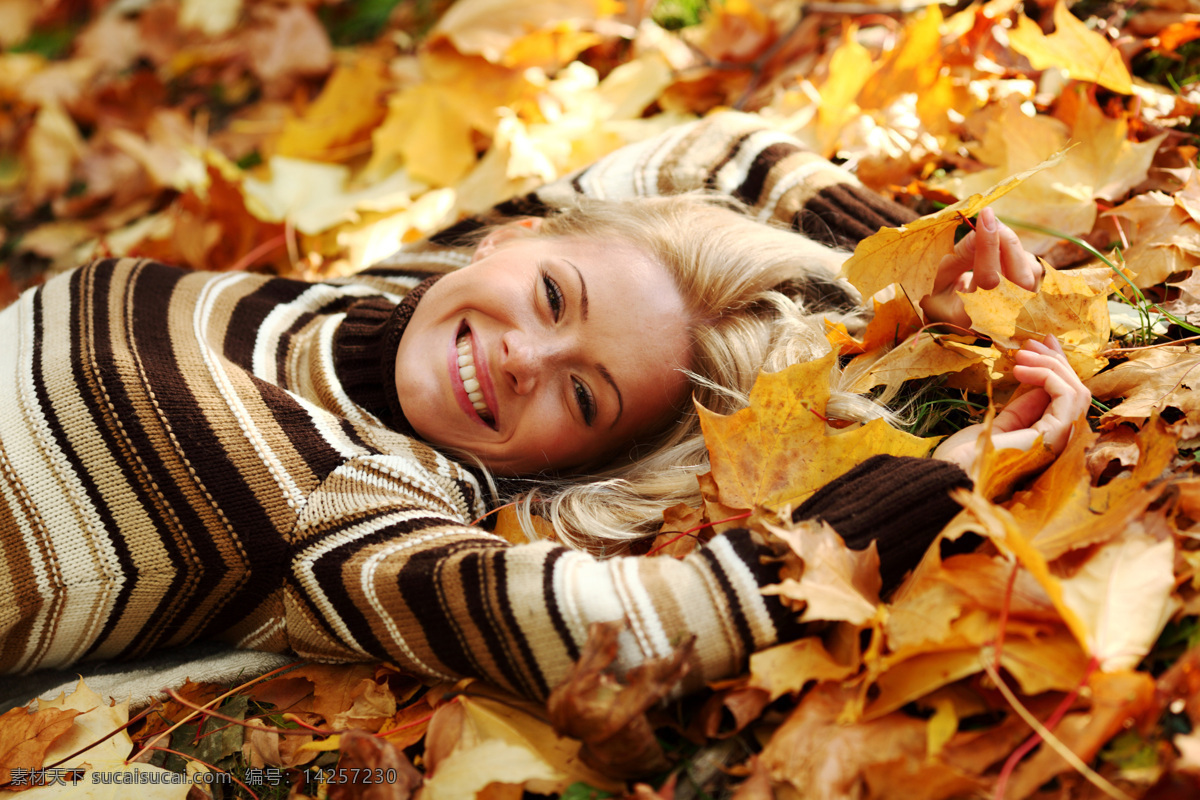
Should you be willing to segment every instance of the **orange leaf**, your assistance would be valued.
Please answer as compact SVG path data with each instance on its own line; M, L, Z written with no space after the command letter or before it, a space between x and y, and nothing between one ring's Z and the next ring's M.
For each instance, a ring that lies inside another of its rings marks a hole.
M12 709L0 716L0 784L7 783L12 780L12 769L19 768L30 770L42 767L44 755L56 740L70 729L76 716L80 714L80 710L48 707L31 713L24 707Z

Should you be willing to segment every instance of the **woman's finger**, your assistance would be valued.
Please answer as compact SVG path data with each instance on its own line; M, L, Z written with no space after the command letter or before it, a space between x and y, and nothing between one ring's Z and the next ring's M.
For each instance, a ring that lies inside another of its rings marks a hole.
M983 289L993 289L999 286L1002 269L1000 249L999 224L991 208L984 208L977 217L975 236L974 281L976 286Z
M1025 250L1015 232L1007 226L1000 224L998 233L1000 256L1004 274L1011 282L1029 291L1036 291L1040 283L1043 271L1040 262L1032 254Z

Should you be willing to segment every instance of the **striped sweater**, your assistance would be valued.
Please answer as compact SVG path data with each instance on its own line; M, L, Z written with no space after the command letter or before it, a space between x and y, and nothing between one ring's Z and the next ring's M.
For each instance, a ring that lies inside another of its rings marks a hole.
M416 296L404 297L429 274L452 268L470 257L453 239L483 221L473 218L350 279L315 284L246 273L196 273L137 259L101 260L46 282L0 312L0 672L21 672L88 659L123 659L201 638L332 661L385 658L421 675L445 679L474 675L529 697L543 697L565 676L596 620L626 620L618 658L623 669L666 654L686 636L696 635L688 687L735 673L750 652L775 642L790 621L777 603L757 591L774 577L745 533L724 536L685 559L623 557L604 561L545 542L513 546L471 523L487 512L481 485L469 471L408 434L379 387L392 384L388 357ZM724 113L617 152L587 170L500 206L488 218L543 212L577 193L610 197L659 194L705 186L739 195L758 213L837 240L853 241L865 229L906 219L904 210L875 199L846 174L744 115Z

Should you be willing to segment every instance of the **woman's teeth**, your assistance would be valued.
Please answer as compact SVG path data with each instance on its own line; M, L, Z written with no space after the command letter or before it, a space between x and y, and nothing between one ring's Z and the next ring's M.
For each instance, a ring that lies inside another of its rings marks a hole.
M479 382L476 378L476 372L469 335L465 333L457 340L458 357L457 361L459 373L470 402L482 419L489 424L493 422L493 417L484 400Z

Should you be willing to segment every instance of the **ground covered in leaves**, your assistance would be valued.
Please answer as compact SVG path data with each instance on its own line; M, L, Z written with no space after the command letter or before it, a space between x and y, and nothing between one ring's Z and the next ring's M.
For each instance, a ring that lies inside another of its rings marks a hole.
M821 633L753 656L748 674L680 703L660 704L680 659L651 665L619 686L603 670L613 657L613 631L598 629L573 678L541 707L471 684L428 686L385 665L305 666L241 686L190 685L133 719L86 691L0 717L0 785L36 796L97 792L86 772L193 775L193 785L143 781L138 796L210 797L641 798L1184 798L1200 793L1200 488L1200 395L1193 394L1200 351L1200 192L1195 115L1200 98L1200 5L1193 0L912 3L767 0L558 0L277 1L257 0L0 0L0 302L91 256L132 253L206 269L253 269L309 277L347 274L465 215L566 173L617 147L724 106L754 111L855 171L869 185L929 216L865 241L845 269L864 294L899 284L860 339L831 326L831 348L858 375L857 389L911 400L912 431L825 433L827 359L762 378L747 411L703 420L712 458L703 508L669 508L651 557L676 557L734 517L786 543L790 560L778 590ZM958 516L896 594L881 601L874 553L852 554L830 530L775 527L793 500L872 452L917 453L1012 392L1010 355L1027 337L1055 333L1097 399L1063 455L1048 469L1038 453L988 453ZM920 297L963 224L989 203L1051 267L1039 295L1008 284L967 297L976 333L922 326L906 297ZM974 552L949 555L960 536L982 537Z

